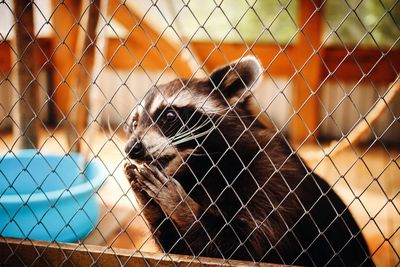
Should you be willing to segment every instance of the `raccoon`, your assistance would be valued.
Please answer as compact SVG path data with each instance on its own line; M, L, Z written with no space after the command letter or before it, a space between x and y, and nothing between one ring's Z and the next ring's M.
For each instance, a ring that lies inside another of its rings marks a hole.
M171 253L275 263L314 266L372 266L373 264L365 239L347 207L328 184L309 169L285 140L281 132L260 123L251 111L254 99L250 90L260 80L263 70L256 57L248 56L215 70L206 78L195 78L188 80L176 80L150 89L133 113L132 119L128 121L129 140L124 148L131 163L126 163L124 169L138 202L155 238L162 249L167 253Z

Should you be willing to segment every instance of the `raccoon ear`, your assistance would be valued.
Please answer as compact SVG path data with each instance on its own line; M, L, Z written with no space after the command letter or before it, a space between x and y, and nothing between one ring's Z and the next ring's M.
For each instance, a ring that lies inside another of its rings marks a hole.
M238 101L243 101L250 95L250 91L256 86L254 86L259 79L261 75L263 70L261 65L257 59L253 56L247 56L240 59L220 68L215 70L211 73L210 78L213 84L212 86L219 88L230 104L234 104Z

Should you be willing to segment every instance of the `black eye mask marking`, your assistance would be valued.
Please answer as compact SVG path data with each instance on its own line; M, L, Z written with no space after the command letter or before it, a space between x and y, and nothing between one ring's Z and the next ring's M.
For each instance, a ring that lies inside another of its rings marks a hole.
M172 106L170 107L165 106L158 108L152 117L162 133L167 137L170 138L177 134L181 130L185 127L191 114L196 111L194 108L188 107L180 108Z

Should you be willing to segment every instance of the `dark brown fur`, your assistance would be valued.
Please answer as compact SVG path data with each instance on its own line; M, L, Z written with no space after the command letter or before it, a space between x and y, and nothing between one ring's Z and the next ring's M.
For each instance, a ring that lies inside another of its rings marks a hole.
M250 114L251 95L247 89L258 77L257 62L253 59L247 59L240 63L236 63L217 70L207 79L195 79L183 82L175 81L152 90L148 96L148 100L160 91L172 95L183 87L197 95L202 95L219 104L226 112L209 116L191 108L195 121L210 120L210 125L214 124L214 130L207 135L176 146L176 153L162 164L157 161L157 156L146 153L140 157L131 156L130 151L133 144L127 145L127 153L138 163L125 165L125 171L139 203L155 237L165 252L237 259L304 265L325 266L345 266L373 265L366 243L359 228L345 205L327 183L308 169L287 143L281 133L264 127ZM157 131L165 135L171 130L163 124L163 115L144 114L138 120L137 128L131 130L136 139L147 131ZM181 109L182 123L192 123Z

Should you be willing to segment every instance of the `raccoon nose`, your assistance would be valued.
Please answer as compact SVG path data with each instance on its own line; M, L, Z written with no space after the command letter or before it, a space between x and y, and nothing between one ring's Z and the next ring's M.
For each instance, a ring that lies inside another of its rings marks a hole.
M135 138L134 138L130 140L129 141L125 147L125 152L128 156L129 158L134 159L144 156L145 152L144 148L142 144L139 139Z

